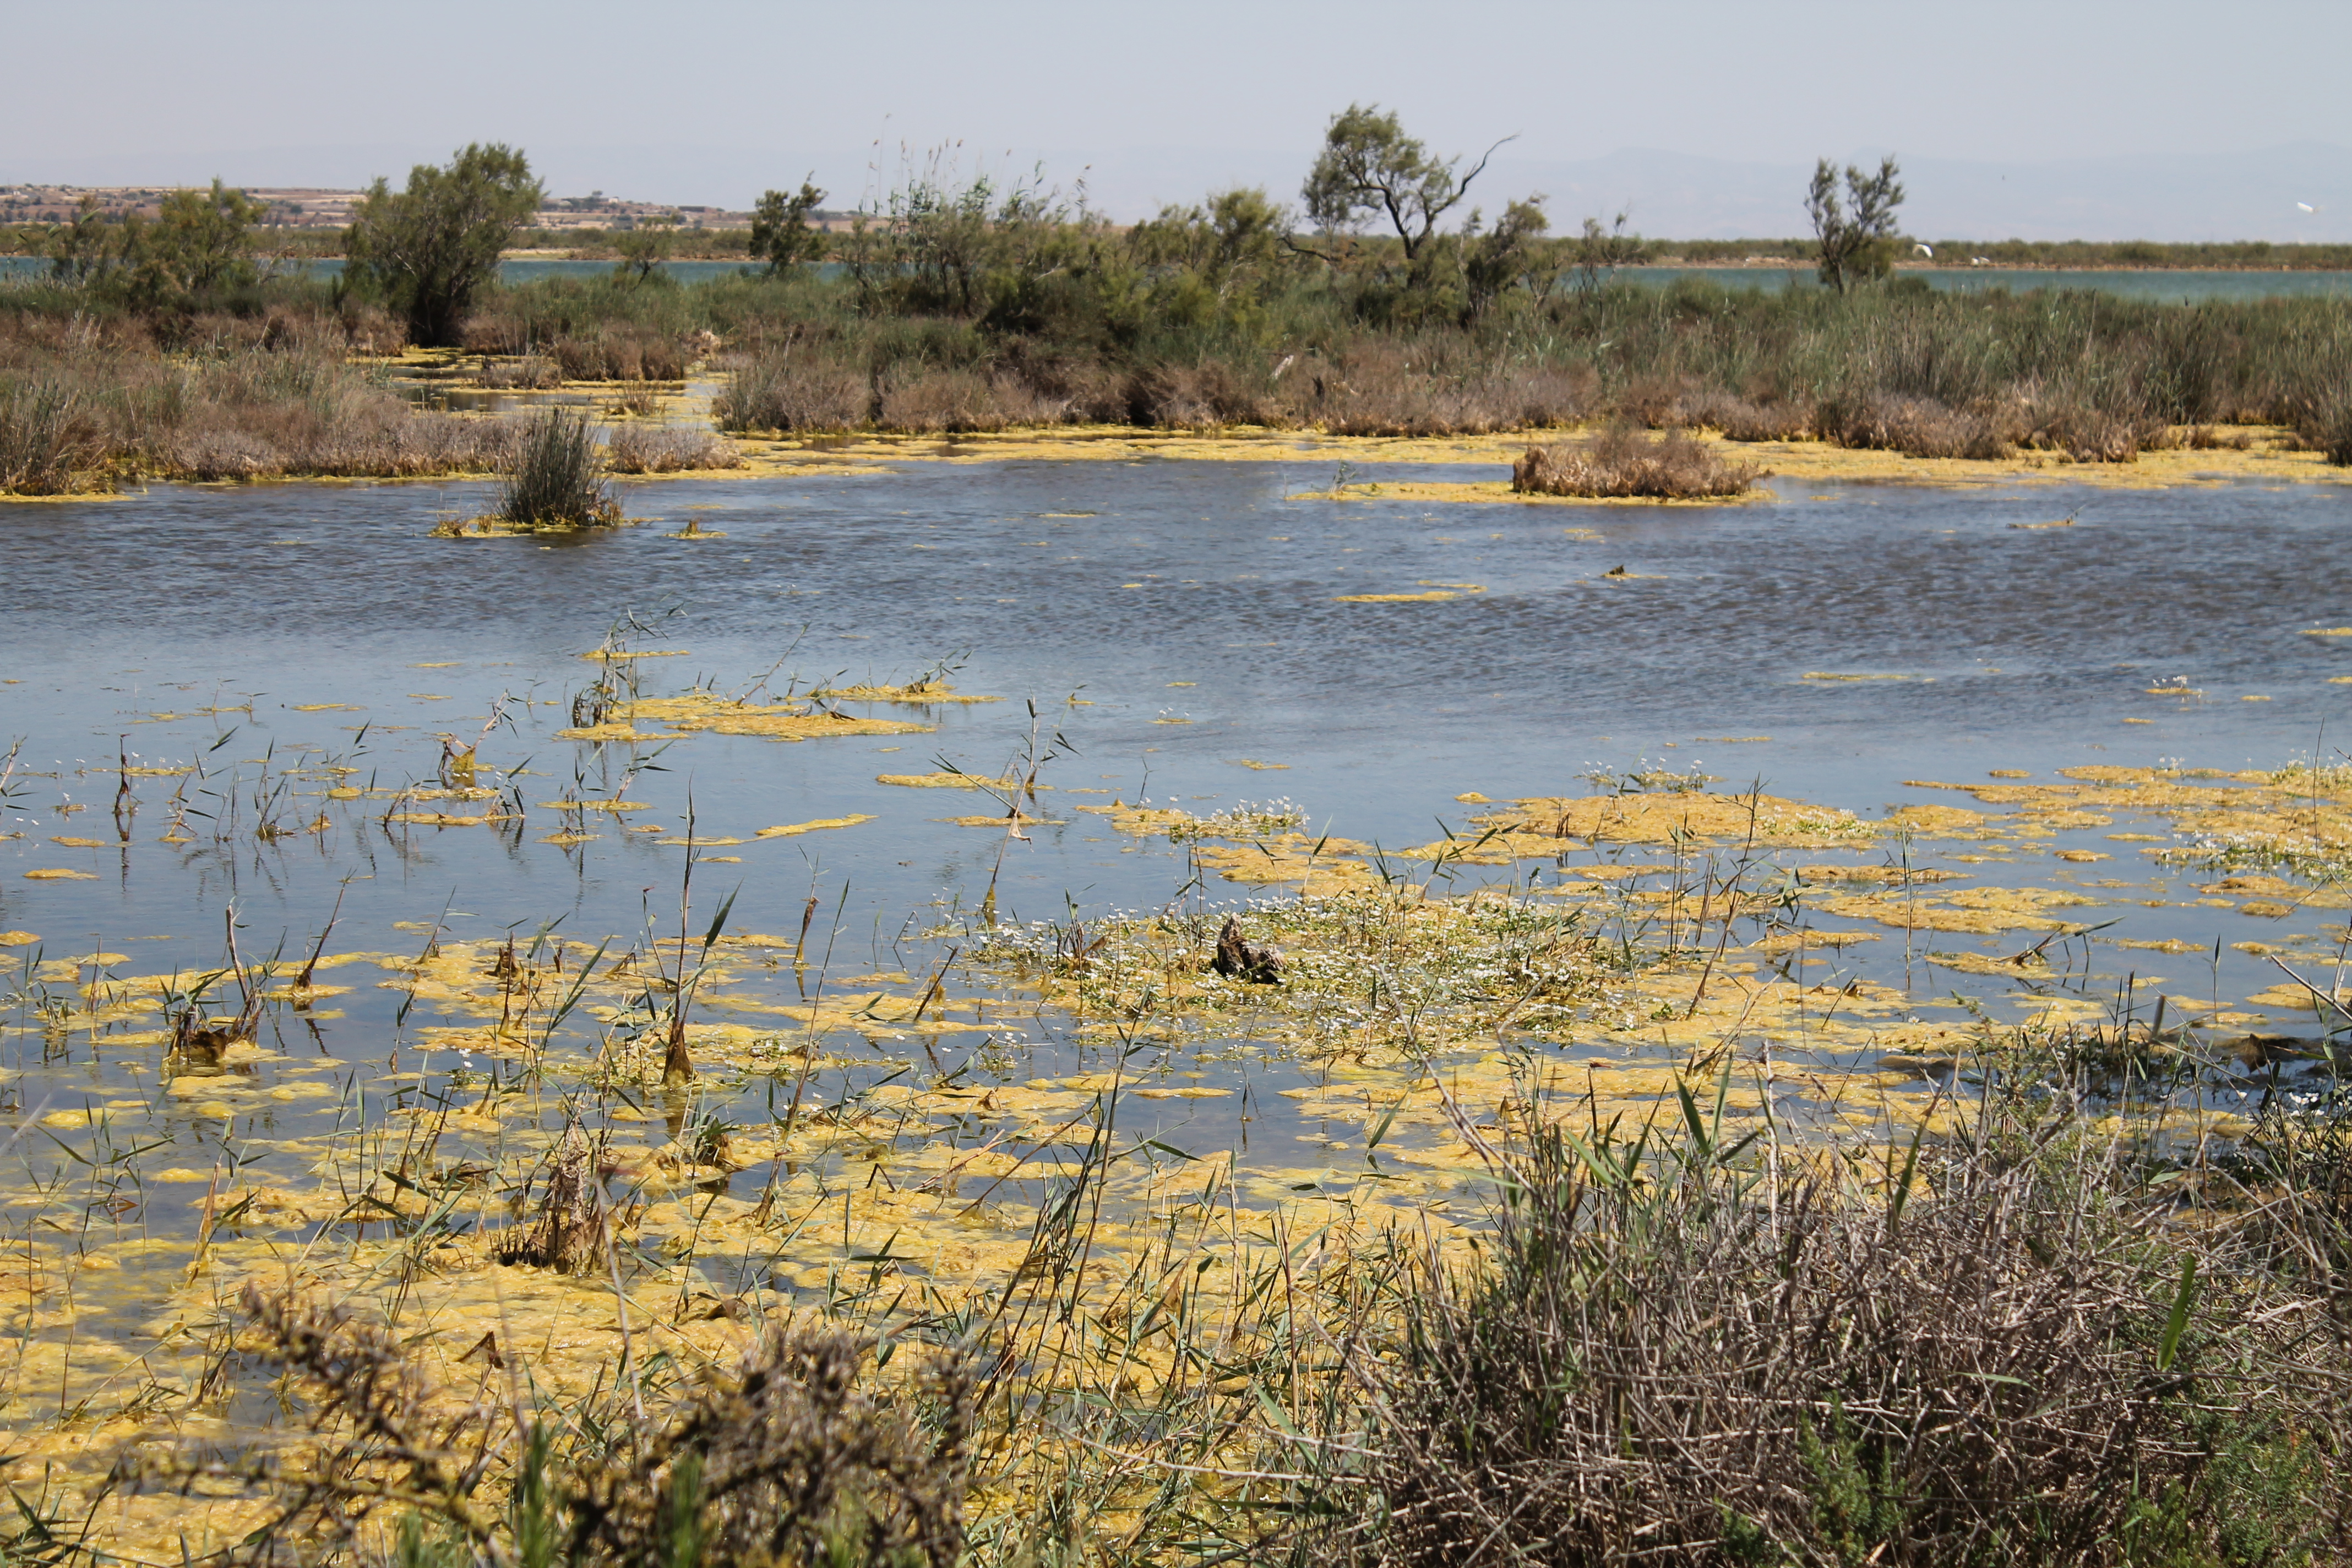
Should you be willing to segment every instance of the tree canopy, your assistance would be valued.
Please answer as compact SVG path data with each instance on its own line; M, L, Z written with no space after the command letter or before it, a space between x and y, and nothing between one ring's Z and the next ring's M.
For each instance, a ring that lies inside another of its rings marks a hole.
M1895 157L1887 156L1874 175L1865 176L1853 164L1843 169L1844 200L1841 201L1837 172L1828 159L1819 159L1806 199L1806 209L1818 238L1820 279L1843 293L1859 279L1884 276L1892 267L1895 212L1906 196Z
M380 297L406 319L414 340L426 346L454 344L474 297L494 278L501 252L537 209L544 195L522 152L497 142L464 147L447 167L415 166L404 191L394 193L378 177L356 208L347 237L346 287Z

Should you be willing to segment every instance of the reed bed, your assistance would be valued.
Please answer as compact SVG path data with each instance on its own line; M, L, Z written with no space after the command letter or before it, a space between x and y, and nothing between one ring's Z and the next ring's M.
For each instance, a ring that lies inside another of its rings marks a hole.
M118 477L142 476L209 481L290 477L414 477L494 471L511 460L515 433L505 422L415 411L382 376L349 361L352 340L331 321L282 315L267 321L191 322L172 342L160 342L139 321L0 313L0 490L37 494L105 489Z
M1249 272L1209 279L1188 261L1081 226L1054 240L1090 258L1082 267L1012 247L970 289L877 291L878 273L725 277L688 287L555 279L495 292L465 327L483 384L520 391L583 379L634 389L679 381L698 365L720 374L712 417L727 432L947 434L1103 423L1191 431L1247 426L1387 437L1488 435L1615 424L1715 430L1735 440L1813 440L1927 458L1997 458L2025 451L2070 461L2123 463L2212 427L2265 429L2260 439L2352 458L2342 389L2352 372L2352 303L2325 298L2166 306L2084 292L1940 294L1899 279L1842 297L1805 289L1767 294L1689 279L1662 289L1529 277L1473 316L1449 314L1443 299L1395 296L1373 251L1350 269L1310 270L1266 258ZM112 468L179 476L433 472L499 466L437 416L404 413L351 354L382 354L397 330L378 314L288 298L236 312L147 319L48 283L0 297L0 367L11 452L56 448L88 483ZM45 385L78 412L68 437L34 416Z

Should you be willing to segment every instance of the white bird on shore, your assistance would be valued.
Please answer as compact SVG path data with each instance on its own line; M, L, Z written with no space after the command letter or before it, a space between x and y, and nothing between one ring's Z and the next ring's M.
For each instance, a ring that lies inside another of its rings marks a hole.
M1924 256L1930 259L1934 258L1934 253L1930 246L1923 242L1915 242L1914 249L1916 254Z

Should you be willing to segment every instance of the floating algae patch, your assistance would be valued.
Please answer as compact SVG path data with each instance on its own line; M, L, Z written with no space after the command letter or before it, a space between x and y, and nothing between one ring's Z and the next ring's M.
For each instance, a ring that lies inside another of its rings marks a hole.
M1993 824L2053 830L2107 825L2118 810L2167 818L2188 841L2160 852L2168 858L2214 863L2275 864L2328 872L2352 858L2352 767L2297 764L2280 769L2230 772L2091 765L2060 769L2064 784L1921 784L1967 793L1984 805L2017 808Z
M845 687L821 686L808 693L812 701L854 700L858 701L877 701L909 705L993 703L1003 700L998 696L958 693L937 682L919 681L904 685L862 684Z
M817 819L803 823L775 826L756 829L754 838L767 838L794 837L814 831L843 828L857 826L875 819L870 814L852 814L842 817Z
M908 721L853 717L805 703L757 704L705 691L667 698L642 698L616 704L613 714L602 724L559 730L558 736L567 739L629 741L674 738L701 732L793 741L866 735L890 735L928 732L935 727ZM669 725L667 731L647 731L641 727L649 724Z
M1006 789L1024 787L1020 781L1013 779L990 779L964 773L945 771L919 774L888 773L877 775L876 783L899 787L915 788L950 788L981 790Z
M1752 842L1784 848L1821 848L1848 847L1870 841L1875 829L1848 812L1758 793L1732 795L1690 790L1568 797L1531 797L1517 800L1509 808L1474 816L1471 821L1490 831L1479 843L1460 846L1463 858L1492 862L1557 853L1563 840L1660 844L1682 841L1717 845ZM1456 847L1454 839L1424 848L1431 856Z

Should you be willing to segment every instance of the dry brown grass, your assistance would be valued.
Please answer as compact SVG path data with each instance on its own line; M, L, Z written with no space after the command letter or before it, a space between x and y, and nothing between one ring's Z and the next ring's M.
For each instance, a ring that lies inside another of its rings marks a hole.
M1682 431L1670 431L1654 439L1631 427L1619 426L1583 444L1531 447L1513 467L1514 491L1568 497L1685 500L1727 498L1746 492L1763 471L1755 465L1727 463L1716 451Z
M554 338L541 350L558 363L565 379L608 381L676 381L685 377L688 358L684 345L665 333L635 325L615 323Z
M1741 442L1801 440L1813 432L1816 413L1810 404L1776 400L1758 401L1724 393L1694 395L1677 400L1674 423L1715 429L1727 439Z
M100 321L24 315L0 320L0 489L39 494L102 487L119 473L209 481L299 476L404 477L495 470L512 455L514 431L503 422L416 411L393 389L348 362L355 342L340 317L280 311L263 318L199 317L172 323L167 342L136 321Z
M631 474L654 474L740 468L745 464L741 452L734 446L706 430L633 425L617 426L608 439L606 463L611 471Z
M730 384L714 398L713 417L723 430L772 430L794 433L836 433L865 426L871 414L873 399L868 378L862 369L789 346L780 353L754 357L739 365Z
M970 433L1060 422L1063 409L1011 376L991 377L971 370L902 363L883 376L877 428L911 433Z
M485 357L474 378L477 385L487 389L508 390L548 390L560 385L562 379L562 368L552 360L541 355L526 355L517 358L496 360Z
M1956 411L1932 399L1869 393L1851 396L1825 398L1817 410L1814 425L1824 439L1847 447L1896 451L1909 457L1938 458L1998 458L2008 456L2011 444L1998 423L1983 415Z

